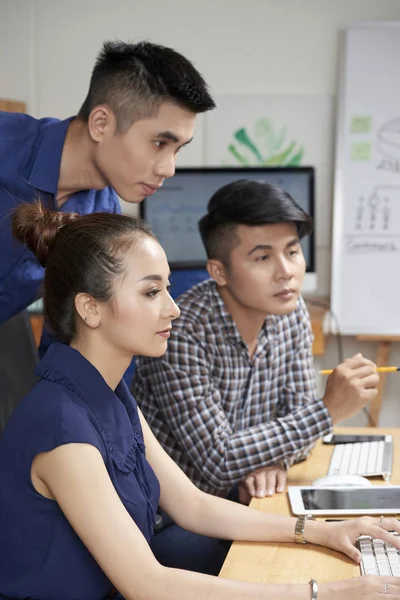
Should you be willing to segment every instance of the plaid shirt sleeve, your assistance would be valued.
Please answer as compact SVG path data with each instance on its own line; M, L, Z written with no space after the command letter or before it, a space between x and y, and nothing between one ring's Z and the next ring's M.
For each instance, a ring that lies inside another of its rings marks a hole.
M181 449L190 459L197 470L217 494L238 483L255 470L297 457L305 447L309 447L322 435L329 432L331 426L329 414L321 401L309 398L308 394L314 393L314 377L311 377L312 365L308 363L308 349L300 353L293 366L297 370L288 382L285 395L293 412L286 411L274 421L238 431L233 430L223 409L219 390L213 385L210 370L210 358L200 342L191 333L176 330L170 340L166 358L155 360L141 359L140 380L147 381L145 393L156 394L157 409L161 411ZM304 384L300 385L297 381L305 362L308 369Z
M309 314L304 300L300 297L298 310L295 314L297 322L293 329L297 336L296 351L286 366L286 381L281 394L278 410L279 417L283 418L288 414L298 415L304 428L308 429L314 439L310 444L304 446L300 451L283 461L286 467L308 456L315 443L316 439L332 431L332 423L330 415L322 399L318 400L317 385L312 351L313 337ZM302 413L302 409L311 403L315 407L316 413L315 418L305 417ZM315 439L314 432L318 429L321 433Z

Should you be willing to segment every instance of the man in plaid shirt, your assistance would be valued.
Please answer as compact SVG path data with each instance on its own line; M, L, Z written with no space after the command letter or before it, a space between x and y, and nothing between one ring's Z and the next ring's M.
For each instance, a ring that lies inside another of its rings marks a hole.
M210 199L207 214L200 220L199 227L209 260L207 266L211 279L198 284L178 299L181 315L174 324L166 353L162 358L138 358L133 384L133 392L148 422L163 447L200 489L225 497L238 485L241 501L248 501L251 496L262 497L284 489L286 481L286 467L305 457L318 438L331 432L333 424L353 415L376 394L377 377L373 363L359 355L345 361L329 378L324 399L318 399L312 355L312 335L309 316L300 292L305 270L305 262L299 240L311 231L312 219L282 190L263 182L240 180L223 187Z

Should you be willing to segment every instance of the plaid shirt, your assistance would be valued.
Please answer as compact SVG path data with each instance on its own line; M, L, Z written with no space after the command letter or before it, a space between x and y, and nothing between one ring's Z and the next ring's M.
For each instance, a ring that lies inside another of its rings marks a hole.
M312 353L312 336L309 316L304 301L300 298L296 310L285 316L267 316L259 336L257 348L252 358L221 298L214 280L205 280L178 298L181 315L174 323L166 354L160 358L137 358L133 384L133 393L150 426L163 447L194 483L202 490L225 497L231 488L256 469L281 463L288 465L307 454L317 439L332 431L331 415L317 395Z

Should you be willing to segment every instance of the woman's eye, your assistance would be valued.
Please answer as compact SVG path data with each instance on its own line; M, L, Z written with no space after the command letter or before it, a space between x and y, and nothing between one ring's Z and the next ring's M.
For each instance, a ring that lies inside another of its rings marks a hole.
M257 260L255 261L265 261L269 259L270 257L268 255L264 255L255 259Z
M146 293L146 296L152 298L156 296L161 291L158 289L154 289Z
M166 143L165 141L161 141L157 140L153 143L157 146L156 147L160 149L164 147Z

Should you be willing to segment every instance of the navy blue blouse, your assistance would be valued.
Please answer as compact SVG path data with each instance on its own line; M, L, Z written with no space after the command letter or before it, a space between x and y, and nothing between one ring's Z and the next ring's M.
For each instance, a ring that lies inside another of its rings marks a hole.
M158 480L146 459L141 427L135 402L123 380L113 392L94 366L77 351L65 345L55 343L49 349L37 368L39 382L15 410L0 441L0 594L13 599L52 600L102 600L112 589L112 585L68 522L57 503L44 497L35 490L31 481L31 464L36 455L68 443L85 443L93 445L100 451L112 482L125 507L147 540L151 539L159 497Z

